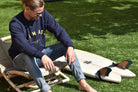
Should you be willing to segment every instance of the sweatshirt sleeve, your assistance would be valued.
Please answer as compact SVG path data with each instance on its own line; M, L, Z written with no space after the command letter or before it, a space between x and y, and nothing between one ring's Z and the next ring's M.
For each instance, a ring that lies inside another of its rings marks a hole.
M67 47L71 46L74 47L73 44L73 43L70 38L66 31L65 30L65 29L60 26L58 22L56 22L54 18L47 12L46 13L46 20L44 21L47 21L47 27L48 31L52 32L50 33L54 33L54 34L58 41L59 41L65 45Z
M43 53L35 48L36 47L33 47L28 43L26 38L23 32L23 30L20 25L19 23L15 22L11 22L9 27L12 38L12 42L17 45L15 45L16 47L16 48L19 52L24 53L30 56L34 56L35 57L40 58L45 54Z

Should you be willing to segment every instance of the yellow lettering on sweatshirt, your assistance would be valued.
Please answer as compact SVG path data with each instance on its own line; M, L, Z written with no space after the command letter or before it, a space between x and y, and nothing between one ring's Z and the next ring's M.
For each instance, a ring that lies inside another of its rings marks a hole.
M43 34L44 30L41 30L41 34Z
M35 36L36 36L36 32L32 32L32 35Z
M38 30L38 34L41 34L40 30Z

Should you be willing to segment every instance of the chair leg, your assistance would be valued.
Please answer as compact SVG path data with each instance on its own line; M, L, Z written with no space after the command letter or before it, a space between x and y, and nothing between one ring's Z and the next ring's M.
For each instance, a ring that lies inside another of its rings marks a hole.
M70 78L68 77L60 71L56 72L58 73L54 73L57 75L61 75L64 79L63 78L62 83L64 83L70 80Z
M1 79L3 77L1 73L0 76Z
M60 71L58 71L54 74L56 75L55 78L59 76L63 77L65 79L61 80L55 80L49 83L48 84L52 86L54 83L54 85L57 84L64 83L70 80L70 78L65 75ZM37 89L32 91L30 92L39 92L40 90L41 89ZM47 79L50 80L54 78L54 77L50 79ZM46 80L46 81L47 81L48 80Z
M5 74L3 74L4 77L11 86L18 92L22 92L11 80L7 78Z
M33 88L38 88L38 87L34 81L29 82L27 83L21 84L16 86L10 79L11 78L7 76L9 75L5 74L4 70L5 72L5 67L4 66L0 64L1 73L2 75L9 84L18 92L23 92L19 89L24 87ZM45 78L49 85L52 85L50 86L57 84L64 83L70 80L69 77L68 77L61 72L62 71L58 71L52 75L49 75L49 77L47 76L45 76ZM35 90L31 92L37 92L41 90L39 89Z

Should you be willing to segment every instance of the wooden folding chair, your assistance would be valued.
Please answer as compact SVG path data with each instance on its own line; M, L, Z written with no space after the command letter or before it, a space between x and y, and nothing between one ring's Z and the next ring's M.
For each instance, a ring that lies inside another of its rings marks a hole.
M27 87L28 88L38 88L38 87L34 81L32 81L32 80L26 83L18 84L16 84L10 79L14 77L20 76L24 77L28 79L31 79L31 77L28 72L16 70L13 66L12 60L11 59L9 55L8 54L8 50L11 44L12 43L5 41L11 39L11 36L6 36L8 37L4 37L0 39L0 78L3 77L4 77L5 80L18 92L22 92L21 88ZM51 72L47 71L43 68L40 68L40 69L42 73L42 74L49 85L52 85L66 82L70 80L69 77L68 77L61 72L60 70L68 64L66 62L62 62L56 61L58 62L54 62L54 63L56 70L55 72ZM35 92L36 92L40 90L41 89L37 89L37 90L32 91Z

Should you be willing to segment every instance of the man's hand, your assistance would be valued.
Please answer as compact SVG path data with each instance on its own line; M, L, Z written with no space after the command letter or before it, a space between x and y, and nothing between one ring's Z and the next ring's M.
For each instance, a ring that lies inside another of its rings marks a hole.
M67 61L67 57L69 60L69 65L75 61L76 60L74 51L73 47L68 47L65 60Z
M52 61L47 55L43 55L41 59L41 61L45 69L52 72L52 71L56 70L55 69L54 65Z

